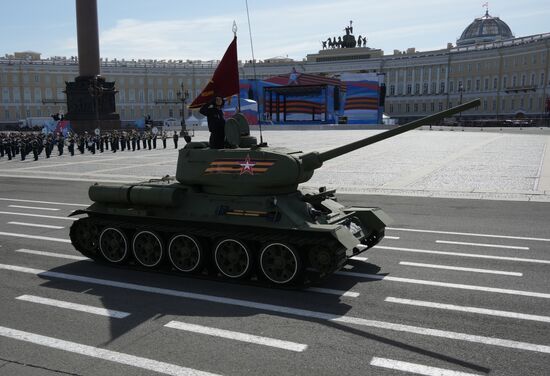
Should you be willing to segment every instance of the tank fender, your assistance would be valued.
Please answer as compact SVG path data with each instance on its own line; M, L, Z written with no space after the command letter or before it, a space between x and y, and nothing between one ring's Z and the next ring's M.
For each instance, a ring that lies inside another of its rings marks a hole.
M344 213L353 213L360 220L364 227L368 229L372 229L376 231L383 231L385 227L393 223L392 218L379 208L355 207L348 207L344 209Z

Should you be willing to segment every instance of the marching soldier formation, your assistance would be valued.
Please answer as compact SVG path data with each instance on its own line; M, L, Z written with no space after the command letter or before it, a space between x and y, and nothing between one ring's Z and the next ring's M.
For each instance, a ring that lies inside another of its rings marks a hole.
M76 153L83 154L87 152L94 154L109 151L113 153L140 150L142 145L144 150L157 149L157 138L162 139L162 148L167 149L167 131L155 133L148 131L141 133L136 130L130 131L119 131L107 132L97 135L86 132L79 134L69 132L65 138L61 133L46 135L42 133L18 132L0 133L0 159L6 158L10 160L18 158L23 161L30 157L36 161L41 156L46 159L50 157L56 147L58 156L64 155L65 145L71 157ZM177 148L178 134L173 132L174 147Z

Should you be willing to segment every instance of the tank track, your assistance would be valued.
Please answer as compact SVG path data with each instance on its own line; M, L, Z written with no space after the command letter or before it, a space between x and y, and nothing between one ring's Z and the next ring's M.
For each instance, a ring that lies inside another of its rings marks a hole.
M71 225L70 234L71 241L76 250L85 256L103 264L124 268L172 274L188 277L221 281L232 283L288 289L297 289L319 283L343 266L347 259L346 250L330 233L298 231L288 230L284 231L247 226L221 226L214 224L194 223L154 218L155 224L151 224L151 218L147 218L147 222L142 218L101 215L88 213L88 217L80 218ZM153 267L145 267L138 262L129 246L127 259L120 263L113 263L107 260L99 249L99 235L102 229L109 227L120 229L130 241L134 235L140 231L150 231L161 236L164 250L163 261ZM298 252L303 262L300 271L301 275L290 283L284 284L274 283L263 276L259 266L258 254L262 244L279 243L292 245ZM225 238L238 239L246 243L254 255L253 270L246 279L236 279L225 277L217 270L213 260L213 248L216 240ZM198 238L205 249L208 257L204 266L198 271L187 273L177 270L167 256L167 242L173 235L182 233ZM310 253L320 248L331 250L331 265L320 270L312 265Z

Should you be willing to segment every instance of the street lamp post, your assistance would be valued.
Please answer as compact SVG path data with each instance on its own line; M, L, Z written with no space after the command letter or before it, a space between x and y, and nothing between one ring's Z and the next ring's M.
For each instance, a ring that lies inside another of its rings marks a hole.
M459 82L458 88L459 96L460 94L459 101L459 105L461 105L462 104L464 88L462 82ZM459 125L461 121L461 111L459 114Z
M184 86L182 82L180 85L180 89L176 94L179 101L181 101L181 114L182 118L181 121L182 131L186 130L185 115L185 104L188 98L189 98L189 94L188 90L184 90Z

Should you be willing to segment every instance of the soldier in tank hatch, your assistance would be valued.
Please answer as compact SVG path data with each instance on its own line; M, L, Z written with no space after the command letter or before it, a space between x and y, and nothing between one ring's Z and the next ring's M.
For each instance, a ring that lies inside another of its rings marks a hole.
M222 109L225 102L223 98L219 96L215 96L211 102L206 104L201 107L199 112L203 115L207 117L208 127L210 133L209 146L213 149L223 149L225 142L225 121Z

